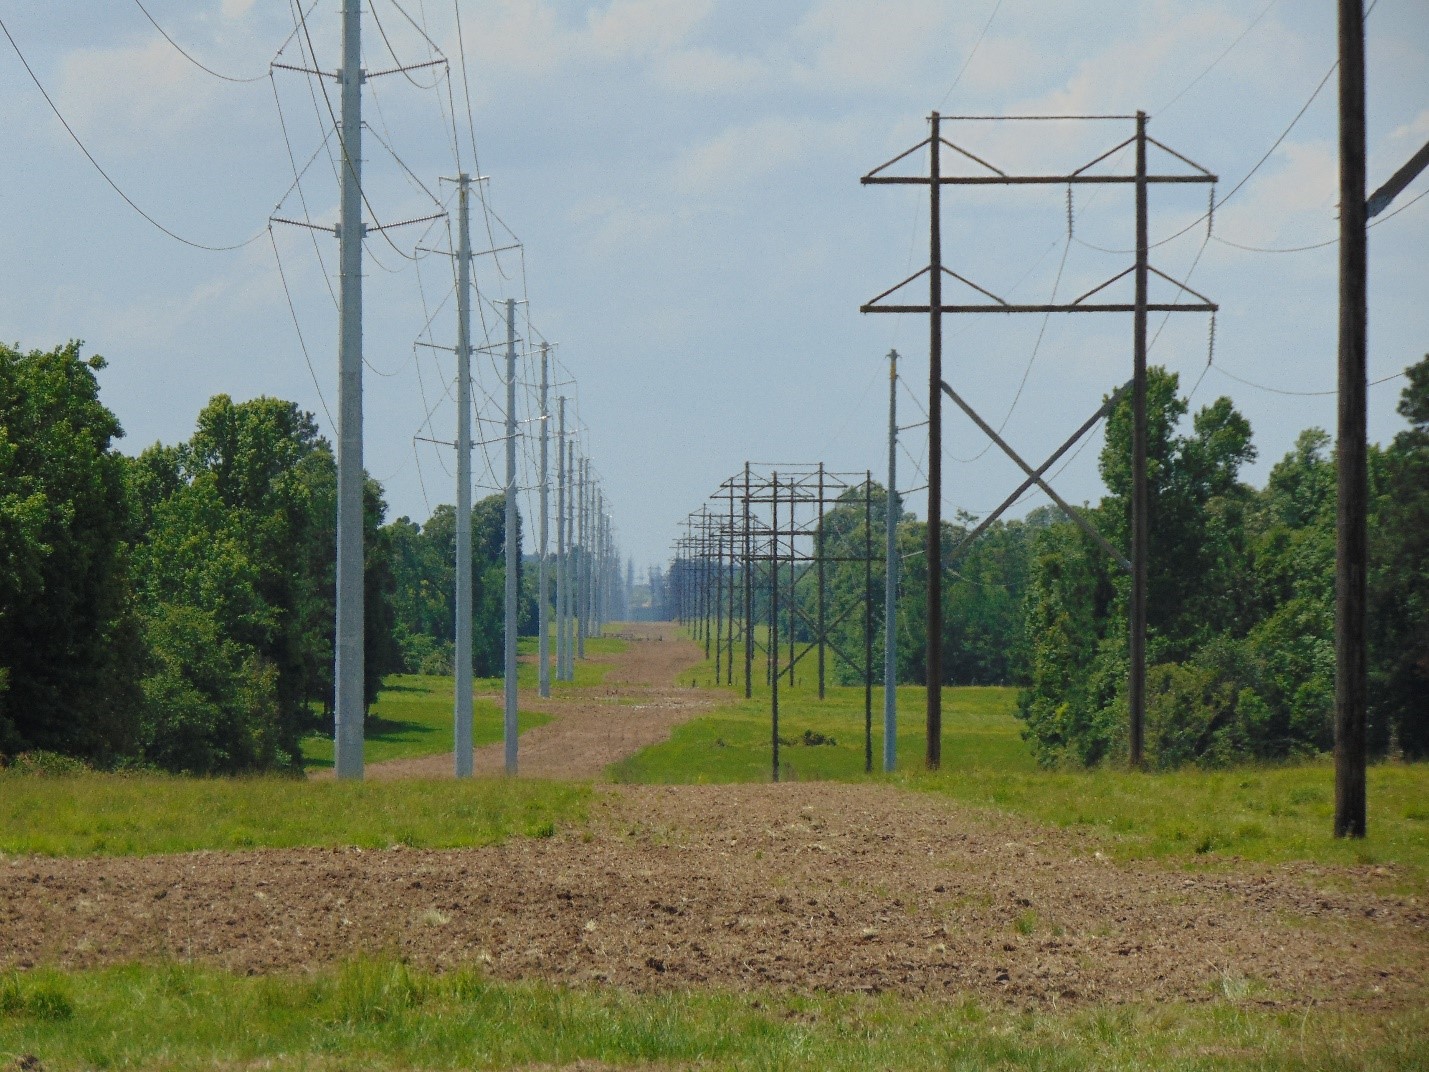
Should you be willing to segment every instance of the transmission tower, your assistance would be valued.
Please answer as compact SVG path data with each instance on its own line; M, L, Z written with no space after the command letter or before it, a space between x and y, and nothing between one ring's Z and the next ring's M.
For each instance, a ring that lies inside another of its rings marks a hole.
M1148 186L1165 183L1216 183L1215 174L1146 135L1147 114L1108 116L944 116L933 112L930 137L862 177L862 184L928 185L930 197L930 264L861 307L864 313L920 313L929 315L930 332L928 405L929 447L926 556L928 564L926 625L927 725L926 766L936 770L941 764L941 679L942 613L941 602L942 398L945 393L1010 459L1074 521L1132 574L1129 608L1129 749L1132 766L1141 765L1145 701L1145 661L1148 537L1146 363L1148 311L1215 313L1217 305L1149 264ZM1085 312L1134 313L1132 399L1133 415L1131 537L1130 560L1098 534L1089 521L1058 496L1043 477L1052 460L1034 470L943 380L942 316L947 313L1081 313ZM1013 304L944 266L941 236L941 188L945 185L1066 185L1069 191L1074 185L1135 184L1135 264L1069 303ZM945 121L1049 121L1088 120L1135 121L1135 133L1076 170L1062 175L1010 174L941 135L941 124ZM1134 144L1137 167L1133 175L1090 174L1094 166ZM1196 301L1154 304L1147 296L1150 274L1160 276ZM883 304L883 300L926 274L929 288L927 304ZM1192 169L1176 174L1149 174L1147 166L1147 146L1154 146ZM1094 295L1134 272L1135 297L1133 302L1086 301ZM930 166L927 175L889 175L882 172L927 146ZM947 305L943 299L944 276L952 278L991 301ZM978 175L944 175L941 152L946 147L984 170Z

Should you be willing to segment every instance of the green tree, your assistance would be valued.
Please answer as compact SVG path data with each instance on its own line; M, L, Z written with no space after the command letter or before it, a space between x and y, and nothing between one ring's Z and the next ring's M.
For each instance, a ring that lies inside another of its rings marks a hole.
M151 761L192 770L231 771L297 764L300 736L319 723L314 707L331 714L334 615L335 472L332 454L311 416L287 401L263 397L238 404L219 394L200 412L194 437L177 447L152 447L132 463L129 482L134 503L134 570L150 646L144 686L149 703L144 748ZM400 666L393 631L391 550L379 531L385 507L380 486L369 479L365 486L366 701L374 701L382 674ZM184 640L173 622L184 622L212 642L200 646ZM244 675L245 687L234 690L237 675Z
M1369 730L1371 748L1381 753L1395 745L1409 758L1429 757L1429 358L1410 367L1397 411L1409 422L1386 450L1372 453L1374 484L1369 595L1371 692Z
M78 341L52 350L23 352L0 345L0 679L0 753L42 747L104 762L133 750L139 696L130 669L139 643L129 608L122 539L127 519L122 459L111 446L124 433L114 415L100 401L95 371L105 366L101 357L81 358Z

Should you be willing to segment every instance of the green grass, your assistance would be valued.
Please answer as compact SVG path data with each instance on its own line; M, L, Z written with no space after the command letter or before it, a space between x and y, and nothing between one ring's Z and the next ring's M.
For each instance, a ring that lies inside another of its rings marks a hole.
M514 835L546 836L554 827L585 823L590 795L589 786L520 780L476 779L459 781L317 782L286 778L201 779L161 776L121 776L98 774L44 777L0 773L0 854L89 855L128 855L262 847L349 846L380 848L395 844L436 848L486 845Z
M364 759L366 763L449 752L454 749L453 722L454 679L450 677L394 674L385 679L383 687L365 722ZM503 712L499 678L474 682L473 723L473 744L479 746L503 740ZM303 764L306 769L332 768L333 760L333 739L325 733L310 735L302 740ZM550 721L547 715L518 710L519 733ZM479 694L491 691L493 680L497 698Z
M1364 840L1336 839L1331 835L1334 803L1334 769L1329 758L1295 764L1240 767L1221 771L1184 770L1152 775L1113 770L1047 772L1025 775L985 769L963 774L909 774L905 784L941 793L970 804L1007 811L1051 825L1088 830L1103 843L1103 851L1115 858L1176 858L1199 866L1237 858L1269 863L1304 861L1327 866L1383 865L1387 872L1379 886L1422 895L1429 883L1429 764L1379 763L1368 768L1369 833Z
M364 759L366 763L450 752L454 749L453 724L454 678L449 676L389 675L365 723ZM503 735L503 679L497 677L474 679L473 737L476 747L500 741ZM574 682L552 682L553 693L600 685L611 668L610 657L625 650L628 642L614 637L587 638L585 660L576 661ZM517 680L519 693L532 696L538 687L537 642L535 637L518 638L518 657L530 655L532 659L518 663ZM330 733L312 734L301 742L304 768L310 769L332 768L333 742ZM545 714L518 710L518 730L522 733L551 720Z
M48 1072L93 1068L438 1069L564 1067L582 1060L626 1067L739 1069L1062 1070L1385 1070L1424 1067L1429 1060L1429 1013L1361 1014L1322 1009L1278 1013L1224 997L1205 1004L1014 1010L966 998L912 1001L886 996L806 996L702 990L640 995L610 988L572 989L536 983L495 983L463 968L437 977L392 961L365 960L299 977L242 977L193 966L155 964L70 973L46 969L0 976L0 1062L35 1054Z
M1166 858L1198 866L1222 863L1233 857L1271 863L1305 861L1327 866L1384 865L1388 872L1376 884L1397 892L1423 893L1429 879L1429 764L1378 763L1368 770L1369 836L1362 841L1332 838L1333 768L1328 758L1284 765L1252 765L1221 771L1190 769L1153 775L1112 769L1048 771L1037 768L1015 716L1015 688L950 688L944 690L942 768L936 774L924 771L924 689L899 688L898 785L947 795L969 805L1090 832L1104 852L1117 859ZM761 684L751 701L715 684L708 664L684 675L728 699L715 712L678 727L670 739L610 768L614 781L671 783L766 781L772 776L769 691ZM829 688L821 703L806 670L796 689L781 686L780 737L798 743L781 748L781 779L885 780L888 775L864 775L863 688ZM874 688L874 771L882 771L882 689ZM805 730L836 739L836 746L803 744Z

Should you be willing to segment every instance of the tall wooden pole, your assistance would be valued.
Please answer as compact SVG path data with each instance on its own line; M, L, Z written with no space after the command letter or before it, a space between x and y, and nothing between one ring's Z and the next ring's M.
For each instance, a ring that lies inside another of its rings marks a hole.
M1363 838L1366 832L1366 728L1367 684L1366 605L1367 527L1366 357L1367 343L1367 279L1364 13L1362 0L1339 0L1340 178L1340 281L1338 386L1336 611L1335 836Z

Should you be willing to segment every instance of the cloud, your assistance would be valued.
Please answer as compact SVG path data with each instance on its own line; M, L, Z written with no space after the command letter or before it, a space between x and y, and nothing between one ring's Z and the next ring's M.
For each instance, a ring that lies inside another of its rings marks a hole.
M1408 142L1416 146L1429 136L1429 107L1422 111L1412 120L1395 128L1390 134L1390 139L1397 142Z
M952 39L951 5L931 0L889 0L875 5L857 0L816 0L793 34L797 80L813 88L855 91L862 89L903 88L920 75Z
M108 151L146 152L156 144L189 130L210 110L214 95L213 80L202 74L160 37L144 43L74 50L63 58L55 94L59 108L87 141Z
M655 61L685 46L713 7L713 0L613 0L606 7L588 12L583 22L564 21L549 0L497 0L480 6L475 13L463 19L466 52L476 64L489 70L522 72L524 78L536 73L548 74L572 65L609 64Z
M846 154L851 153L858 140L856 136L862 125L859 120L847 119L829 122L779 116L771 116L746 125L729 127L714 138L686 151L674 166L676 184L688 194L710 196L733 191L767 179L798 164L804 166L811 155L837 149Z
M1255 177L1231 205L1218 213L1217 231L1224 229L1226 238L1249 245L1299 244L1321 241L1334 235L1338 196L1338 159L1335 145L1328 141L1319 140L1304 142L1288 142L1281 147L1273 163Z
M602 57L615 60L657 55L683 45L712 9L712 0L614 0L604 11L594 12L587 19L585 40L580 43Z
M670 52L658 58L655 67L655 78L664 86L680 92L700 94L754 91L769 84L773 76L767 63L752 57L742 57L705 48L690 48Z

